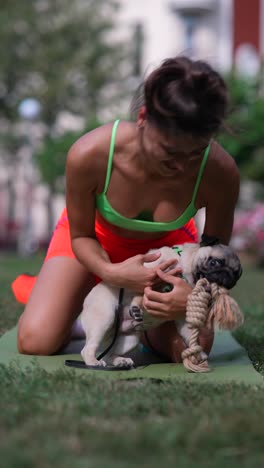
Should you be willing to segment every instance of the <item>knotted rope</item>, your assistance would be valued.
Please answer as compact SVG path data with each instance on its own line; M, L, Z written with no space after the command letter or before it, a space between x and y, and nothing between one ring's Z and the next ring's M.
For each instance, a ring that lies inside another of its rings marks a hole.
M212 328L215 323L219 328L231 330L237 327L243 323L243 315L240 310L238 305L234 299L230 297L227 289L219 286L215 283L211 284L203 277L196 284L192 292L188 297L186 313L186 321L189 327L192 331L189 343L189 347L183 351L182 356L184 366L191 372L209 372L210 370L206 355L198 342L199 332L204 327Z

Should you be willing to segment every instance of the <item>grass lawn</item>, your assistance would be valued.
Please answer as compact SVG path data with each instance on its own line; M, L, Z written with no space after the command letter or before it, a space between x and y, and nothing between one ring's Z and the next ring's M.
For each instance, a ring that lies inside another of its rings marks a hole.
M39 369L15 372L10 368L0 365L0 468L44 468L52 466L59 468L122 468L140 466L157 468L163 465L167 468L174 467L198 468L231 466L236 468L264 466L264 439L263 435L264 403L263 387L250 387L236 384L223 386L152 380L112 381L99 379L93 376L78 375L78 371L73 371L71 377L62 371L51 374ZM247 270L233 292L246 316L246 323L236 334L237 339L246 347L256 368L264 375L264 271ZM0 261L1 288L0 293L0 332L3 333L14 325L23 308L12 299L10 284L16 274L27 271L37 273L42 258L24 259L2 255Z

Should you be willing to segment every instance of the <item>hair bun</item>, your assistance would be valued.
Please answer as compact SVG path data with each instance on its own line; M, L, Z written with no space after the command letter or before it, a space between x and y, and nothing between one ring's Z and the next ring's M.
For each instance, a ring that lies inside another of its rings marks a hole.
M226 86L224 81L216 71L212 69L210 65L202 61L193 61L186 57L178 57L165 60L160 67L153 71L147 79L144 88L144 95L148 118L159 126L176 131L190 132L194 134L205 135L211 134L218 130L226 114L228 101L228 96Z

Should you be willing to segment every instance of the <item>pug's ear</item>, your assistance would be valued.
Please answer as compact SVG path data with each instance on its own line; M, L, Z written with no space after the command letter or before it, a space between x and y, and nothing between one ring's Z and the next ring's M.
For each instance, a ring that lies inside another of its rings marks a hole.
M215 245L220 244L220 239L214 236L209 236L206 234L202 234L200 245L200 247L210 246L214 246Z

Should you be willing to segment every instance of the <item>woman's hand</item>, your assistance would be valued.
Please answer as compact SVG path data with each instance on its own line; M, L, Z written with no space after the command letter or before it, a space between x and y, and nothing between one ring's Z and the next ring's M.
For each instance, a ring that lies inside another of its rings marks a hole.
M132 257L120 263L110 264L107 267L107 272L103 279L107 282L115 286L124 287L139 293L143 293L146 287L152 288L151 287L160 282L160 275L156 271L163 273L163 271L175 265L175 259L171 259L163 262L157 266L149 267L144 266L144 263L152 262L156 260L160 257L160 252L153 252L155 253L140 254ZM175 267L172 271L172 273L179 270Z
M166 321L176 320L185 317L186 307L188 295L192 292L192 287L184 280L178 276L173 276L176 274L180 275L181 271L179 268L177 268L167 273L165 273L159 269L157 269L157 274L160 279L161 280L166 283L170 283L173 287L172 291L163 293L155 291L152 287L148 286L144 289L143 305L147 312L155 318Z
M192 287L184 280L178 276L173 275L182 273L178 267L168 273L165 273L158 269L157 274L162 281L170 284L174 287L169 293L162 293L155 291L150 287L145 288L143 299L143 305L147 312L154 317L163 321L160 326L154 328L148 331L148 335L151 343L154 348L173 362L182 362L181 353L187 347L183 339L178 333L174 322L175 320L185 318L187 301L188 295L192 292ZM214 339L214 331L205 327L200 330L199 337L199 343L207 355L210 353Z

